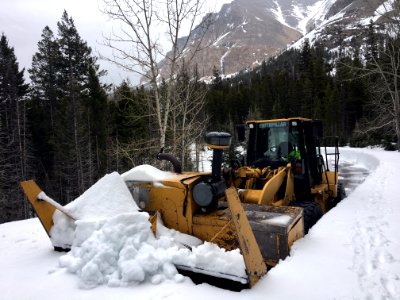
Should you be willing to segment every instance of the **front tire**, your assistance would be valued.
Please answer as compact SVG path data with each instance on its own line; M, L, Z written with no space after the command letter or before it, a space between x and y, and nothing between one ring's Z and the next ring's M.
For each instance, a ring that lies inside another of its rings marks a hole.
M311 227L315 225L322 216L323 214L322 210L319 204L315 202L303 201L305 202L296 202L291 205L303 208L304 231L306 235L311 228Z
M345 189L342 183L343 182L339 182L337 186L337 197L335 199L337 203L338 203L345 198L346 198L346 194Z
M330 198L328 204L328 209L330 209L334 207L341 201L345 198L346 198L346 194L345 189L342 183L340 181L337 185L337 196L334 198Z

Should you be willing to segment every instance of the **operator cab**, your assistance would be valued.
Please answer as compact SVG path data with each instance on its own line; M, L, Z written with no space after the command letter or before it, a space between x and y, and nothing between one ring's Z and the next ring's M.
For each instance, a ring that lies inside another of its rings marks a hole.
M276 168L283 165L286 165L289 160L289 156L294 156L297 151L298 154L299 148L299 138L295 120L294 123L287 121L278 121L274 122L248 122L249 132L249 139L247 155L248 165L255 167L262 168L269 166Z
M247 165L261 169L268 167L275 169L281 166L285 166L291 162L295 176L308 182L307 186L311 186L321 183L322 179L322 171L323 161L319 142L322 137L322 121L303 118L290 118L288 119L266 120L249 121L246 123L248 128Z

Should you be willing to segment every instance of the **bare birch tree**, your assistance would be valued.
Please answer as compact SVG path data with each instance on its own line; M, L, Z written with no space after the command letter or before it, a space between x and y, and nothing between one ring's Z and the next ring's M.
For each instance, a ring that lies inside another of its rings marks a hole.
M105 43L113 50L113 57L107 59L125 69L135 73L143 79L149 92L146 96L146 105L149 109L149 113L154 119L154 123L157 129L157 141L153 143L158 149L175 145L179 142L174 140L167 144L167 133L171 126L171 116L183 115L184 119L188 117L189 112L185 110L185 106L180 101L177 89L177 82L178 74L184 62L189 66L192 59L203 46L203 38L209 25L206 17L200 22L203 12L203 0L165 0L161 1L149 0L103 0L104 4L103 12L112 19L120 22L121 26L120 31L107 38ZM204 107L204 92L202 97L196 97L185 99ZM196 44L188 44L196 34ZM170 47L170 51L165 51L162 47ZM164 84L160 83L164 77ZM163 45L162 39L167 42ZM172 148L177 151L177 146ZM200 26L195 27L199 22ZM188 96L193 95L187 92ZM181 125L186 126L187 122ZM180 110L178 115L176 110Z
M196 144L205 133L206 124L208 120L205 113L205 102L204 100L207 89L204 83L199 82L196 67L193 72L193 76L191 76L191 72L183 64L180 72L177 78L176 90L177 94L175 99L176 104L171 112L172 120L171 124L173 139L175 142L172 148L172 153L180 153L179 157L183 167L185 168L189 167L188 162L191 152L190 146Z

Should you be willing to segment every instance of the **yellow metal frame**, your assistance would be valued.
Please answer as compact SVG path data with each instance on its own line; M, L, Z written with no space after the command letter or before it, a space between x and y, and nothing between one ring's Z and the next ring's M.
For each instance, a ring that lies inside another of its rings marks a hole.
M229 187L225 192L229 208L232 214L232 218L237 232L241 251L243 256L249 280L250 287L254 286L262 276L268 272L260 250L253 232L236 190L234 187Z
M240 191L240 195L242 202L263 205L282 206L289 205L290 202L294 200L294 185L293 174L290 163L286 167L282 167L276 170L270 171L266 170L254 169L247 167L243 167L239 170L238 174L246 179L246 188ZM286 179L285 195L283 199L278 199L277 194ZM261 190L254 188L256 179L265 182ZM236 188L238 187L242 181L235 181Z

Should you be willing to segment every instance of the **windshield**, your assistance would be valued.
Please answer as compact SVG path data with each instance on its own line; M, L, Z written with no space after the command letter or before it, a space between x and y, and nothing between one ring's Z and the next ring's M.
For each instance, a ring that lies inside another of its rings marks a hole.
M297 127L293 126L289 132L289 122L271 122L269 123L256 123L250 124L249 148L248 157L250 164L260 167L270 164L274 162L279 163L283 163L288 162L290 156L295 156L298 149L298 132Z

